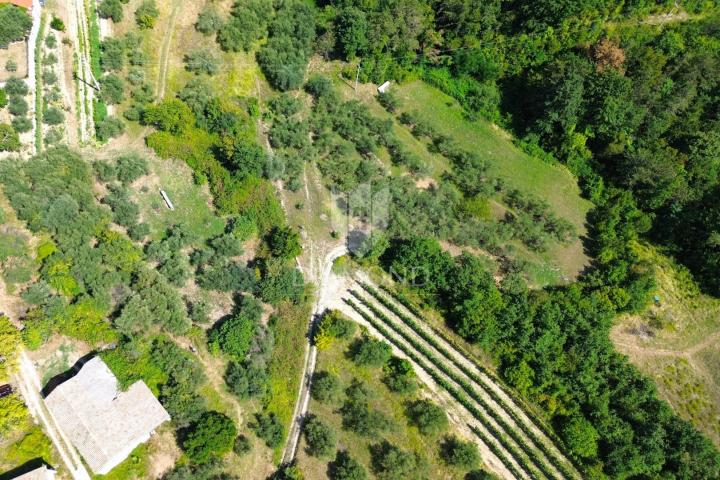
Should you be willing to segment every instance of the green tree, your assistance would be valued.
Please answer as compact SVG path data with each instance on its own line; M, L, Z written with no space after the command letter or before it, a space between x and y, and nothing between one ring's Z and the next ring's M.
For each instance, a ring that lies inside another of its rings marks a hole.
M451 436L446 439L442 446L441 453L444 460L450 465L461 468L466 470L474 468L480 463L480 456L476 444L472 442L461 441L457 437Z
M153 28L159 15L159 11L157 8L155 0L144 0L135 12L135 17L137 25L142 29L149 29Z
M363 338L356 341L352 348L352 359L357 365L376 367L384 366L390 359L392 355L392 351L390 345L383 341L374 339L368 336L364 336Z
M411 364L408 360L393 356L383 368L385 376L383 380L391 391L402 394L407 394L416 390L418 386L415 374Z
M334 461L329 464L328 473L331 480L367 480L367 473L365 469L358 461L354 459L344 450L337 452Z
M26 10L13 5L7 5L0 9L0 45L7 45L12 42L22 40L29 34L32 23L30 16Z
M95 124L96 136L100 141L106 141L122 134L125 130L125 123L119 118L112 116L108 116L107 118Z
M20 149L21 145L18 133L11 125L5 124L0 124L0 151L17 151Z
M57 125L63 123L64 119L64 113L59 109L55 107L47 107L43 114L43 122L49 125Z
M12 394L7 396L0 398L0 433L4 436L12 431L16 429L23 428L29 421L28 411L20 397L16 394Z
M356 56L361 55L365 52L369 44L368 34L369 32L369 27L366 13L359 8L352 6L348 6L341 10L335 21L335 32L345 58L352 61Z
M290 227L275 227L268 236L267 241L271 254L277 258L292 259L298 256L302 250L299 234Z
M567 420L563 426L561 431L564 440L569 449L579 456L585 458L595 458L598 451L598 442L599 436L597 431L590 422L580 415L575 415Z
M336 434L332 427L324 423L316 417L312 416L303 424L303 431L307 445L307 450L310 455L321 458L328 457L334 453L337 441Z
M183 449L191 460L198 463L205 463L213 457L220 456L232 449L235 438L237 434L237 430L233 420L221 413L213 411L208 411L201 416L198 421L191 426L190 430L181 443Z
M221 324L210 332L209 338L211 342L216 344L222 352L238 360L242 361L249 351L254 334L257 327L257 320L242 312L221 323Z
M148 106L143 113L143 121L147 124L153 125L163 131L167 131L173 134L178 135L194 125L195 121L195 117L189 107L180 100L173 99L166 100L156 105Z
M97 7L98 11L98 15L102 18L107 18L111 19L116 23L122 21L123 17L123 6L120 0L103 0Z
M120 77L114 74L109 74L109 75L102 77L99 82L101 87L100 96L107 104L111 105L121 103L124 98L124 91L125 87L124 83Z
M241 456L245 455L252 450L252 444L249 438L245 435L240 434L235 440L233 446L233 451L236 455Z
M428 436L438 435L446 430L448 426L448 421L447 416L444 410L429 400L417 400L409 405L406 410L406 414L410 422L417 427L421 434Z
M313 376L311 394L313 399L326 404L339 402L342 392L342 388L340 380L336 375L326 371L318 371Z
M8 95L13 96L24 96L28 94L29 90L27 84L21 79L14 77L8 79L5 85L4 89ZM5 9L0 9L1 11Z
M184 58L186 69L191 72L196 74L200 74L204 73L208 75L215 75L219 70L219 61L213 52L213 51L207 48L202 48L189 52Z
M198 16L198 19L195 25L196 29L205 35L211 35L217 32L223 25L222 19L217 9L211 4L206 4Z
M423 467L423 461L417 454L405 451L393 445L386 441L370 446L373 469L377 477L381 480L393 480L403 478L418 478Z
M265 442L268 447L273 448L277 447L282 443L284 436L284 428L274 413L267 414L257 413L255 416L255 422L251 425L257 436Z
M143 157L137 153L132 152L121 155L116 158L116 171L117 179L121 181L124 185L129 185L142 176L147 175L149 172L147 161L145 157Z

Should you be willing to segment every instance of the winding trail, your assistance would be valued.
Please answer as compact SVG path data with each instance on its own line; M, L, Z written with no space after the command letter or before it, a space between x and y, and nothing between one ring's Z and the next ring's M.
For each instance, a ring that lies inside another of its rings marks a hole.
M318 284L317 300L309 322L305 352L305 360L299 392L293 415L293 419L287 441L282 454L282 464L289 463L295 458L302 430L302 425L308 409L313 376L317 359L317 349L312 343L312 333L320 316L327 306L331 296L330 290L332 286L329 282L334 261L348 252L344 244L331 250L323 259L319 278L315 279ZM311 264L310 275L317 274Z

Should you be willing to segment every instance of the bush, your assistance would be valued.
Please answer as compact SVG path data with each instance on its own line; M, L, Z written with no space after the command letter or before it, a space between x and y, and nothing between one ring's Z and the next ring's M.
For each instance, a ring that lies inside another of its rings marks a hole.
M110 37L103 40L100 46L101 52L100 63L104 71L118 71L123 69L125 61L125 43L119 39Z
M21 145L18 133L15 130L11 125L7 124L0 124L0 151L17 151L20 149Z
M367 480L367 474L363 466L356 460L351 457L345 450L341 451L338 451L334 461L329 464L328 469L328 474L331 480Z
M167 131L173 134L177 135L181 133L194 125L195 121L195 116L188 106L180 100L174 99L166 100L156 105L148 106L143 113L143 121L147 124L153 125L163 131Z
M7 94L11 96L26 96L29 92L28 87L24 80L14 77L8 80L5 85L4 89Z
M287 259L293 259L301 253L302 249L300 238L298 233L289 227L275 227L268 236L267 241L271 254L276 257Z
M5 70L8 72L16 72L18 67L17 63L12 59L8 59L5 65Z
M215 75L219 70L219 60L215 55L212 50L205 48L200 48L202 49L195 50L187 54L184 59L186 65L186 69L191 72L196 74L200 74L204 73L210 75Z
M397 109L399 105L399 101L397 97L391 91L387 91L384 93L379 93L377 98L379 103L390 113L394 113Z
M233 446L233 451L236 455L241 456L248 454L252 449L252 445L250 440L247 436L243 435L239 435L235 440Z
M368 336L364 336L363 338L356 341L351 350L351 355L354 362L358 365L364 366L379 367L385 365L390 359L392 355L392 351L390 345L383 341L374 339Z
M448 420L444 410L429 400L418 400L409 405L406 410L406 414L411 424L415 425L422 434L428 436L438 435L447 429L448 425Z
M393 480L407 478L418 478L424 465L423 460L416 454L404 451L386 441L370 446L372 458L372 465L378 479L383 480Z
M198 19L195 25L196 29L205 35L210 35L217 32L222 27L223 23L220 14L214 6L208 2L198 16Z
M154 27L156 20L159 15L155 0L144 0L142 4L138 8L135 13L136 22L140 29L150 29Z
M147 161L145 158L136 153L128 153L118 157L116 160L116 171L117 179L121 181L123 184L128 185L132 183L137 179L144 175L148 175L149 171Z
M19 96L11 96L9 101L8 110L12 115L17 116L23 116L27 114L29 107L27 103L23 97Z
M50 107L46 108L43 114L43 122L49 125L58 125L64 122L64 113L56 107Z
M6 93L4 89L0 88L0 108L4 108L7 104L7 97Z
M7 5L0 9L0 45L6 45L14 41L22 40L29 32L32 25L32 20L26 10L13 5Z
M231 450L237 433L236 427L232 419L221 413L213 411L210 411L203 414L197 422L193 424L187 436L183 439L181 444L183 449L192 461L198 463L205 463L213 457L219 456Z
M227 355L240 361L244 360L250 348L253 336L257 327L257 319L241 312L222 322L218 327L213 329L210 334L209 339L212 343L217 345L221 351Z
M255 421L251 426L251 427L259 438L263 440L269 448L275 448L282 444L284 434L284 430L283 426L277 418L274 413L267 414L257 413L255 416Z
M124 83L120 77L114 74L110 74L101 78L99 82L101 87L100 96L104 102L110 105L121 103L124 98Z
M120 135L125 132L125 125L123 121L116 117L110 116L95 124L96 136L99 141L106 141Z
M231 362L228 366L225 376L225 381L230 391L241 399L262 396L266 393L268 384L268 378L265 368L261 365L246 361L241 363L235 362Z
M446 462L450 465L461 468L466 470L474 468L480 463L480 457L476 443L462 441L453 436L446 439L441 448L441 455Z
M56 74L51 70L48 69L43 71L42 75L42 79L45 84L52 85L56 83L58 78Z
M14 129L19 133L30 132L28 131L32 130L33 124L32 120L26 117L14 117L11 123Z
M416 377L411 364L408 360L396 357L392 357L384 368L385 375L383 380L390 390L397 393L405 394L410 393L417 389Z
M335 450L337 440L335 431L328 425L324 423L314 416L313 416L305 422L303 429L304 434L307 445L307 452L311 455L317 457L329 457Z
M55 30L60 31L65 31L65 25L63 21L59 18L55 16L54 15L50 23L50 27Z
M339 402L342 392L342 387L339 378L335 375L326 371L315 372L313 376L311 394L313 399L326 404Z
M116 23L122 21L123 17L123 8L122 3L118 0L104 0L97 6L98 15L102 18L108 18L112 19Z

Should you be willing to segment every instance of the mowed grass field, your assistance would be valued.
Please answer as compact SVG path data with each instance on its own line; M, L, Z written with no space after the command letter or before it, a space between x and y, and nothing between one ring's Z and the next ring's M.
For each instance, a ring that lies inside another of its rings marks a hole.
M620 352L629 356L629 360L655 381L661 397L667 400L681 417L691 422L720 447L720 378L717 373L720 369L720 300L701 294L686 270L648 246L639 246L638 251L641 258L652 264L656 274L658 302L641 315L628 316L621 318L611 332L611 338Z
M407 405L416 398L424 398L428 396L423 386L416 394L404 395L391 392L382 381L383 374L381 368L359 367L350 360L347 353L351 341L335 341L328 349L319 350L316 371L327 371L339 377L344 391L354 379L360 380L372 394L370 401L371 408L381 412L392 421L392 428L371 438L362 436L342 428L342 416L339 411L342 403L327 405L311 399L309 413L316 416L325 423L332 426L337 434L337 450L347 450L351 457L360 462L368 472L368 478L375 478L371 468L372 460L369 447L380 442L384 439L406 451L414 451L427 460L426 478L449 480L462 480L467 472L444 464L439 454L443 435L428 437L421 435L416 427L408 425L405 413ZM298 462L307 479L318 480L327 479L328 463L335 458L320 459L309 455L306 451L306 444L303 437L298 450ZM452 433L452 423L447 433Z

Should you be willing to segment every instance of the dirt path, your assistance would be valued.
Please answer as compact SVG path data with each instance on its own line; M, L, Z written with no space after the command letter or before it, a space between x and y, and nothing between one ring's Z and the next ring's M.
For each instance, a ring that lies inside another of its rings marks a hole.
M169 66L170 50L172 43L172 39L175 27L176 19L178 12L180 11L182 1L174 0L172 10L168 22L169 22L162 41L160 61L160 67L158 71L158 77L156 85L157 97L160 101L164 98L165 94L166 85Z
M616 346L621 347L622 352L627 354L631 353L639 355L670 356L684 357L688 359L697 353L720 341L720 331L717 331L700 342L688 348L681 350L666 349L660 348L646 347L635 343L631 343L617 338L613 341Z
M49 437L60 455L63 461L74 480L91 480L89 475L77 453L63 433L57 426L49 412L45 407L40 394L41 386L36 370L27 354L23 351L20 355L19 369L17 375L17 381L24 399L33 417L43 425L45 432Z
M308 334L305 350L305 360L299 392L287 441L282 454L282 463L290 463L296 455L302 429L302 424L307 413L310 398L311 382L315 369L317 357L317 349L312 343L312 335ZM312 332L318 318L327 307L328 302L332 297L330 289L334 286L330 281L333 263L338 258L347 253L346 245L341 245L330 251L323 259L320 278L316 280L318 284L317 300L309 321L308 332ZM311 268L310 276L314 273Z

